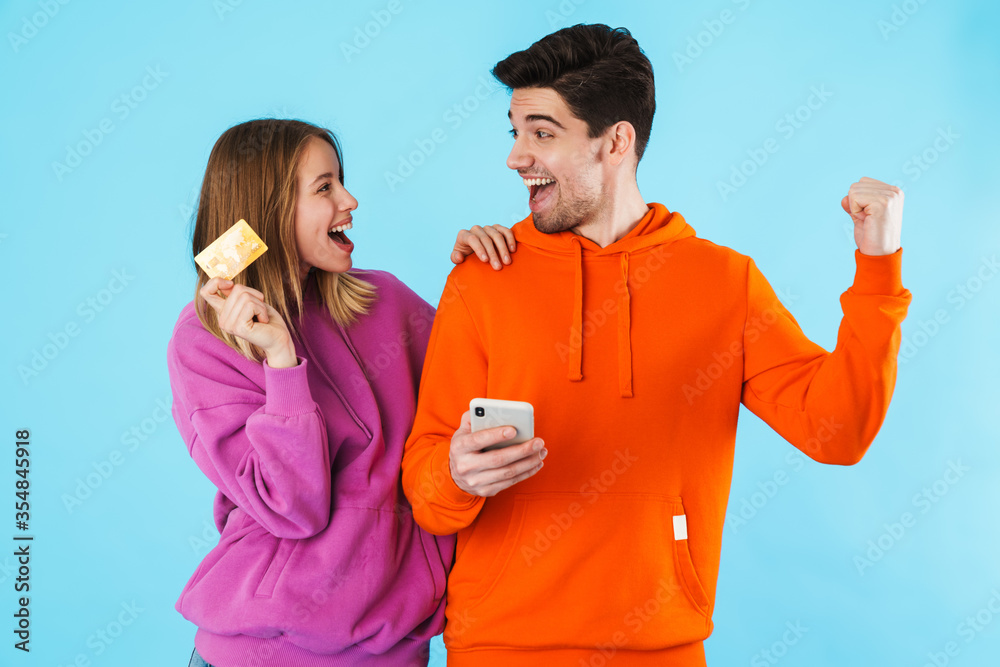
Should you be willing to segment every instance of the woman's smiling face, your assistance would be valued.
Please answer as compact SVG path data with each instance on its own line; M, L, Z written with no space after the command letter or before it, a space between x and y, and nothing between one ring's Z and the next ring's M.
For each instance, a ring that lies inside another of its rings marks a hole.
M351 253L354 246L344 233L352 227L351 211L357 208L358 202L342 185L342 169L335 149L330 143L314 136L309 138L300 160L296 175L297 189L295 212L295 229L296 245L300 262L300 278L304 278L311 267L334 273L344 273L352 267Z

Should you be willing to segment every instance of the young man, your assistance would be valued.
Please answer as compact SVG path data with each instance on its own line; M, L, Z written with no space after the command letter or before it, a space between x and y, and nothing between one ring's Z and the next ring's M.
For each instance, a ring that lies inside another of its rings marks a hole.
M478 262L459 265L450 275L435 319L422 378L418 410L402 461L404 489L418 523L433 534L458 533L456 560L448 581L446 641L450 665L595 665L613 656L617 665L704 665L703 639L709 637L740 401L811 458L823 463L849 465L860 460L882 424L894 386L900 330L911 297L900 281L902 192L868 177L852 185L841 204L854 220L857 268L854 283L841 297L844 314L835 351L831 354L808 340L750 258L697 237L680 214L644 201L636 185L635 170L648 140L654 109L653 68L627 30L582 24L559 31L498 63L492 73L512 91L509 114L515 143L507 161L528 186L532 216L514 226L518 258L499 273ZM538 438L507 448L479 451L510 436L506 428L471 433L467 405L474 396L532 402Z

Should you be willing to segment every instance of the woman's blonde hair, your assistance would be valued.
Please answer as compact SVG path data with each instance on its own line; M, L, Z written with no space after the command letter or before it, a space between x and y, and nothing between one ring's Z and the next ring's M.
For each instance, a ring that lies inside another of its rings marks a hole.
M297 192L297 169L309 137L318 137L333 146L341 166L339 181L344 181L342 153L338 140L329 130L298 120L263 119L249 121L230 128L221 135L211 151L200 194L192 242L195 256L242 217L269 249L234 278L234 282L259 290L267 303L277 311L295 336L299 335L298 318L302 312L303 288L300 282L300 260L297 249L294 222ZM315 268L310 273L315 275L320 299L335 322L347 326L367 312L375 297L375 286L349 273L331 273ZM210 278L197 266L198 276L195 291L195 311L205 328L247 358L260 363L265 357L263 350L245 340L220 329L216 312L201 298L199 291Z

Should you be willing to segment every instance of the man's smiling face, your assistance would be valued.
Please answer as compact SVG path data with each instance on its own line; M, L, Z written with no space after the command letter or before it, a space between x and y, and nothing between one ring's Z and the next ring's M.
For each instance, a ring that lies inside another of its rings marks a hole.
M601 148L605 138L590 138L586 122L574 116L560 95L552 88L514 88L511 98L509 116L515 141L507 160L508 167L517 171L529 189L529 205L536 228L543 233L555 233L585 224L597 218L606 204L603 166L601 159Z

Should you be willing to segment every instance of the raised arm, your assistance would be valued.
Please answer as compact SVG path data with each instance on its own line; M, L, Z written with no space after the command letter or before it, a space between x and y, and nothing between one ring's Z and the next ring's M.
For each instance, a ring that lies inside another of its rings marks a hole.
M840 298L843 314L835 349L830 354L807 339L790 313L785 309L751 259L747 266L747 316L743 339L745 353L742 402L791 443L819 462L848 465L860 460L882 426L894 388L901 335L900 327L913 297L901 284L901 248L899 244L903 194L896 188L867 178L853 185L841 204L855 222L855 235L859 248L855 254L857 268L854 283Z
M265 529L281 538L306 538L319 532L328 525L331 509L331 453L323 416L311 395L307 377L309 361L291 352L293 365L283 368L272 367L271 360L281 355L270 355L263 362L263 387L249 376L256 363L246 359L209 333L195 320L181 325L168 344L168 369L174 397L173 417L194 461L219 490ZM259 321L251 327L259 333L276 322L276 312L263 313L257 303ZM244 323L251 321L255 311L248 305L241 317Z

